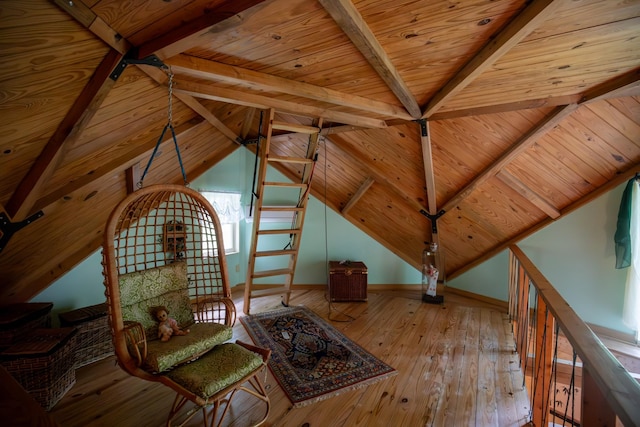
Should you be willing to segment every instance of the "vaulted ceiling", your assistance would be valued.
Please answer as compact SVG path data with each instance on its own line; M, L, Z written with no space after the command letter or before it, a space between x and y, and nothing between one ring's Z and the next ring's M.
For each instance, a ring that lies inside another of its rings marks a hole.
M134 186L167 120L167 73L163 63L174 73L172 118L188 178L193 179L237 149L254 149L262 110L274 108L280 121L308 124L321 116L323 128L312 194L416 268L426 241L437 241L444 252L444 267L450 279L633 176L640 168L640 1L553 0L535 1L511 0L208 0L54 0L7 0L0 3L0 134L0 227L0 301L27 301L99 247L108 213ZM144 183L183 182L168 135ZM279 155L294 155L305 148L306 138L284 132L272 139L272 151ZM301 178L301 169L281 167L280 171L295 181Z

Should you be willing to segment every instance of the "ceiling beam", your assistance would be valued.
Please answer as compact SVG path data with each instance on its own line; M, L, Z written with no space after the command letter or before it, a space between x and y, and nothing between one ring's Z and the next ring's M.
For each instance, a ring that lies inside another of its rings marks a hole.
M387 128L385 121L367 117L336 111L314 106L281 100L266 96L253 94L232 89L211 86L206 84L180 80L173 92L185 94L199 98L209 99L217 101L263 109L273 108L279 111L289 113L295 115L301 115L311 117L321 117L329 121L371 128Z
M445 111L436 113L429 117L428 121L444 120L462 117L476 116L488 114L495 114L530 109L534 109L579 103L583 97L580 93L574 95L570 95L555 97L528 100L502 104L490 105L479 107L474 107L456 110ZM391 121L387 121L387 125L391 125Z
M162 60L202 44L204 38L208 38L211 34L216 32L215 27L222 25L226 27L233 23L240 24L244 19L240 14L254 14L272 1L258 0L234 0L228 1L206 10L204 14L175 29L162 34L157 38L141 44L137 49L137 58L141 59L154 54Z
M561 121L578 108L578 104L571 104L566 106L557 107L540 122L527 132L495 161L491 164L479 175L448 201L442 208L446 212L450 211L473 192L477 188L495 175L513 160L529 148L540 138L556 126Z
M448 275L448 280L453 279L479 265L502 252L512 245L516 244L527 237L535 233L555 221L553 218L547 218L530 228L505 242L501 243L492 249ZM616 176L608 182L582 197L561 210L559 218L567 215L582 207L602 195L610 191L634 177L636 173L640 170L640 161L621 174Z
M428 211L430 215L436 215L437 213L435 175L433 167L433 160L429 127L427 120L423 120L418 123L420 130L420 137L422 149L424 173L425 173L425 183L426 195L428 206Z
M123 55L111 48L105 56L85 85L78 97L68 111L27 173L19 184L5 207L8 215L15 221L20 221L30 215L37 200L40 196L42 187L51 176L63 155L66 148L72 145L91 120L115 83L109 76L112 71L118 64Z
M341 214L345 217L351 209L364 195L369 188L374 184L375 180L369 176L367 179L350 199L342 209ZM325 179L326 181L326 176Z
M229 139L237 144L241 144L242 138L237 135L195 98L186 94L180 93L174 89L172 93L174 96L202 117ZM145 65L139 65L138 67L160 85L163 86L167 86L168 82L168 75L163 71L156 67Z
M132 149L119 156L110 159L106 163L102 163L88 174L83 175L63 186L45 195L38 200L36 204L36 209L44 209L64 197L92 183L103 176L121 171L130 167L138 163L150 154L158 141L149 139L142 143L132 144ZM196 134L202 131L203 127L211 126L200 118L196 123L190 122L176 127L176 139L188 139L192 134ZM173 138L170 134L161 143L160 148L164 147L167 143L173 143Z
M505 184L514 190L541 210L553 219L557 219L560 215L560 212L543 197L505 169L503 169L497 174L497 178L501 180Z
M384 50L356 8L350 0L319 0L319 2L332 17L387 85L407 110L411 117L416 119L421 116L421 110L415 98Z
M607 99L624 96L629 96L629 92L637 90L640 86L640 68L639 68L617 77L601 84L584 93L579 103L586 103L598 101L603 99Z
M182 54L165 61L176 74L187 75L198 78L218 81L230 84L237 84L251 89L282 93L356 109L367 112L400 119L411 120L412 118L405 110L397 106L374 100L310 84L237 67Z
M428 103L424 110L423 118L429 118L443 106L445 102L460 92L482 73L490 67L518 43L544 22L554 12L564 0L535 0L519 14L495 37L486 45L450 80L440 89Z

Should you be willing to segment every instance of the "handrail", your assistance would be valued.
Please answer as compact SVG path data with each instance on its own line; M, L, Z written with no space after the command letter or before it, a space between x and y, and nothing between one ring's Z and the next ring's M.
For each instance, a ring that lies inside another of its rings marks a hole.
M512 244L509 248L527 274L530 283L534 285L539 295L544 301L565 335L582 361L590 376L609 406L625 426L640 426L640 385L609 351L593 332L528 258L520 248Z

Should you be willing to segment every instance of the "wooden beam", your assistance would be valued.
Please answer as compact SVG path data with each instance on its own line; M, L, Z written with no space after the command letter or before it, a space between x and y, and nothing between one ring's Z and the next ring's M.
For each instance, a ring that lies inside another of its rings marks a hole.
M372 177L368 177L366 181L362 185L346 204L341 211L342 215L346 216L351 209L364 195L368 189L372 186L375 181Z
M545 199L532 189L530 188L520 180L505 169L502 169L496 176L504 183L513 189L553 219L557 219L560 215L560 212Z
M437 209L436 196L435 176L433 166L433 159L431 145L429 126L428 122L425 120L418 123L420 130L420 134L423 158L423 164L425 176L425 182L426 196L428 204L428 212L432 215L436 215L438 211Z
M629 91L635 90L640 87L640 68L639 68L630 72L599 85L585 93L581 98L580 103L588 103L621 96L627 96Z
M535 0L517 16L494 38L486 45L450 80L440 89L428 103L424 110L423 118L429 118L443 106L445 102L460 92L482 73L492 65L554 13L562 2L562 0Z
M259 95L221 87L214 87L206 84L180 80L174 90L174 94L179 93L189 95L197 98L201 98L262 109L266 109L273 108L279 111L311 117L321 117L330 121L372 128L387 128L386 123L384 121L367 117L336 111L314 106L276 99L267 96Z
M33 206L39 197L42 186L49 179L63 155L65 148L72 145L93 117L115 83L109 76L111 72L117 65L122 57L120 53L111 48L86 84L76 100L58 126L40 154L18 186L6 205L7 213L13 220L19 221L29 216L33 211Z
M408 120L412 118L407 112L400 107L375 100L345 93L335 90L242 68L182 54L165 61L176 74L186 75L197 78L218 81L230 84L237 84L251 89L282 93L360 110L381 115Z
M150 139L143 144L132 144L132 149L121 155L111 159L107 162L102 164L90 173L77 178L65 185L49 193L38 200L36 204L36 210L44 209L58 200L92 183L98 179L108 174L118 172L137 164L150 155L157 141ZM206 127L211 125L201 119L197 122L185 123L175 129L177 139L188 139L191 134L196 134ZM161 144L161 148L168 144L173 144L173 137L169 134ZM138 178L133 184L137 184Z
M547 218L520 234L498 245L483 255L468 263L466 265L451 273L448 278L449 280L453 279L479 265L526 238L552 223L553 219ZM620 174L605 184L574 202L560 211L560 218L580 208L588 203L631 179L640 169L640 162L638 162L624 172Z
M367 60L407 110L410 116L417 119L421 116L420 108L415 98L406 84L403 80L386 53L356 8L350 0L319 0L319 2L332 17Z
M126 185L127 189L127 194L130 194L134 192L138 189L138 184L140 181L141 176L139 164L140 163L136 163L131 166L125 170Z
M576 104L580 102L583 96L579 94L570 95L548 98L534 99L509 103L470 108L466 109L445 111L436 113L429 117L429 121L443 120L461 117L478 116L488 114L493 114L523 110L528 109L536 109L546 107L564 106L570 104ZM391 122L387 120L387 125L391 127Z
M121 36L114 30L103 20L98 16L81 0L51 0L58 6L109 46L123 55L131 49L131 45Z
M229 139L237 144L241 144L242 138L237 135L195 98L186 94L180 93L174 89L173 95L202 117L222 133ZM138 66L138 67L160 85L165 86L168 84L168 77L166 73L156 67L143 65Z
M223 26L238 25L245 19L244 15L251 15L257 13L273 0L234 0L225 2L205 11L203 15L181 26L139 46L137 55L139 59L155 54L161 59L166 59L197 46L205 44L204 41L217 32L216 28Z
M451 210L467 197L477 188L499 172L503 168L522 153L534 144L537 140L556 126L560 122L579 107L575 104L571 104L566 106L556 108L539 123L526 133L494 162L490 165L479 175L446 203L442 208L447 212Z

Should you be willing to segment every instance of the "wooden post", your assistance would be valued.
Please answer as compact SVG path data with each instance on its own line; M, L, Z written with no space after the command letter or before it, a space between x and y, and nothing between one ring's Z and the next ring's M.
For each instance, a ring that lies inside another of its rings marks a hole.
M536 336L535 361L533 374L534 378L534 392L532 409L533 411L533 423L537 426L544 426L547 422L550 409L549 408L550 383L551 379L555 320L547 308L546 304L539 293L537 299L536 328Z

